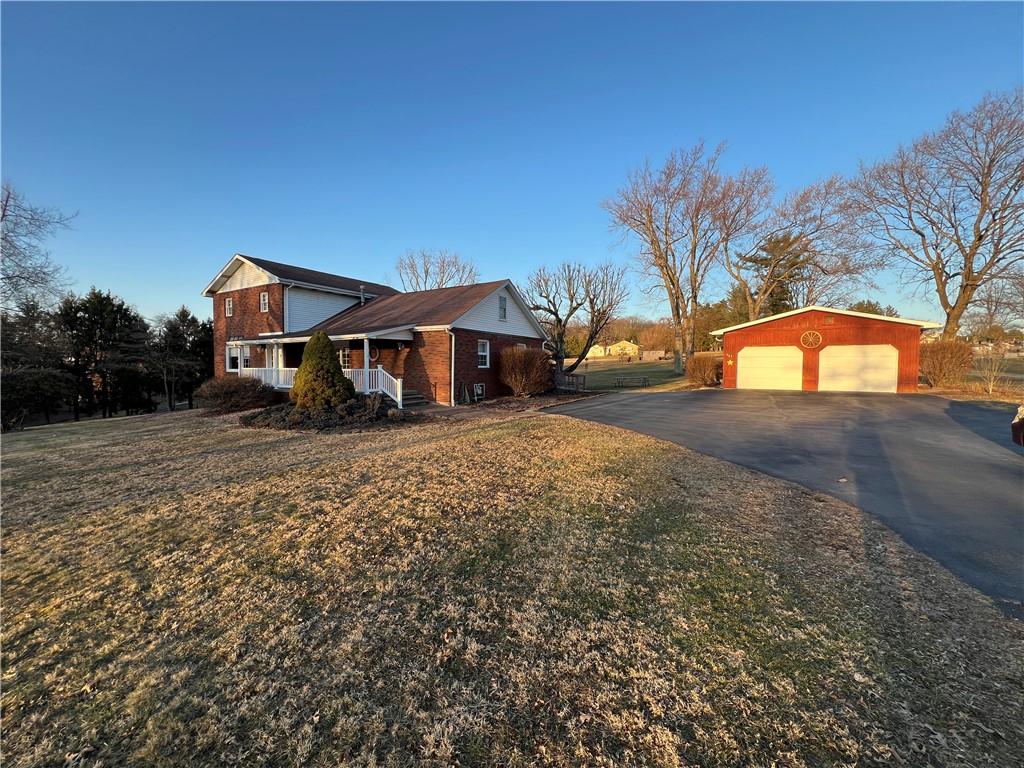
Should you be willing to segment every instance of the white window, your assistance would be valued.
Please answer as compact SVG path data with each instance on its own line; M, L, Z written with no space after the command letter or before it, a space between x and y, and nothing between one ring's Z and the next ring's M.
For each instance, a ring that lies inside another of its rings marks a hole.
M240 350L238 347L228 346L226 350L226 371L239 371L240 354Z
M265 313L269 312L269 292L261 292L259 295L259 304L261 313Z
M251 347L247 345L242 348L242 360L244 368L251 368Z
M342 368L347 369L351 369L351 349L347 347L344 347L339 350L339 358Z
M233 299L229 297L225 299L225 305L224 303L225 312L225 316L229 317L233 316Z
M518 343L517 342L516 347L520 349L527 349L527 345L524 343Z
M489 342L488 340L478 340L478 368L489 368L490 355Z
M503 296L499 296L499 300L498 319L501 321L507 321L507 297Z

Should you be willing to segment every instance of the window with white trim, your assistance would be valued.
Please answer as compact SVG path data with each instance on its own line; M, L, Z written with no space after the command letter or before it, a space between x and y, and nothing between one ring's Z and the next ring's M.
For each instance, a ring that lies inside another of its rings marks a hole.
M228 346L226 349L226 370L230 372L236 372L239 370L240 358L240 349L236 346Z
M269 312L269 292L261 292L259 295L259 305L261 313L265 313Z
M499 296L498 313L498 319L501 321L507 321L507 296Z
M224 308L226 317L230 317L233 316L233 298L227 297L225 300Z
M351 369L351 349L348 347L342 347L339 351L339 361L343 369Z
M244 368L251 368L251 347L247 345L242 348L242 363Z
M488 340L478 340L478 368L489 368L490 360L490 346Z

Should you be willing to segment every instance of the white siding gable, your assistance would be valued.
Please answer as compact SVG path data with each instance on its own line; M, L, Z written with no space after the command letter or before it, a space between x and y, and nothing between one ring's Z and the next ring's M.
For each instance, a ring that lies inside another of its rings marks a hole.
M239 268L230 276L218 292L232 291L277 282L277 278L270 275L259 268L251 264L243 262Z
M526 313L512 295L508 288L503 287L493 293L467 312L454 323L454 327L500 334L537 338L542 338L533 325ZM507 320L499 320L499 296L506 298Z
M359 299L356 297L290 286L285 292L287 306L285 311L286 323L285 332L305 330L341 311L358 303Z

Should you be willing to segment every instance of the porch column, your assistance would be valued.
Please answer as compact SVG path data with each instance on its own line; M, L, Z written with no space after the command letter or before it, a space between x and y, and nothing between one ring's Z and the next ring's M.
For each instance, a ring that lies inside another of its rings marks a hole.
M370 393L369 382L369 373L370 369L369 352L369 341L368 337L364 337L363 342L363 351L364 393Z

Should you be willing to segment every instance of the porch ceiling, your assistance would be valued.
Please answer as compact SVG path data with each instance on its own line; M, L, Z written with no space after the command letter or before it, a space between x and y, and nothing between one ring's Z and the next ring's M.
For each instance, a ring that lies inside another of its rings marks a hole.
M413 325L399 327L374 329L359 333L339 334L329 334L329 338L333 341L343 341L367 339L371 340L378 339L384 340L411 341L413 337ZM262 336L256 338L231 340L227 342L229 346L238 346L303 342L308 341L312 334L303 333L298 335L279 334Z

